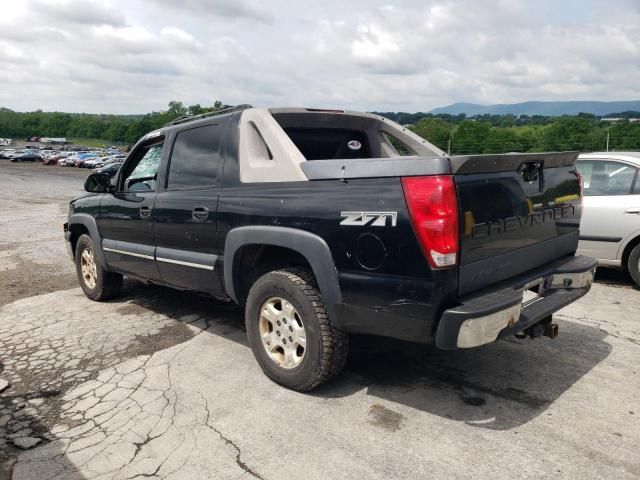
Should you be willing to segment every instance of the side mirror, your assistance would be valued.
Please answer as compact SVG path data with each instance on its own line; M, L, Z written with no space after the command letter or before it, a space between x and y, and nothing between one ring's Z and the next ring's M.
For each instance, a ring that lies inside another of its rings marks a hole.
M91 173L87 178L84 185L84 189L88 192L95 193L103 193L115 191L115 187L111 184L111 178L108 174L104 173Z

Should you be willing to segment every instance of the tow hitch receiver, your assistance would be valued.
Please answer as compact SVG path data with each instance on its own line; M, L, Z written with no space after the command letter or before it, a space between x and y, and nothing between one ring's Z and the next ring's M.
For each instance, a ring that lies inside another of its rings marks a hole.
M537 338L544 336L554 339L558 336L559 330L558 324L552 322L552 316L548 316L539 322L529 327L523 331L516 334L516 338L524 338L528 337L532 339Z

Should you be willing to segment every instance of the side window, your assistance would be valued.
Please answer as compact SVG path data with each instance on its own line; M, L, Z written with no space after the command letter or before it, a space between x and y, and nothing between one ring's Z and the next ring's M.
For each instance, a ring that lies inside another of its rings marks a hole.
M211 186L216 184L217 169L220 162L220 139L221 125L208 125L179 132L176 137L171 155L167 185L168 189Z
M392 154L399 156L407 156L414 155L408 146L400 140L386 132L380 132L388 148L392 148Z
M626 195L630 193L636 174L637 169L629 165L620 162L600 160L586 160L577 162L577 166L582 176L583 182L583 191L586 196L595 196Z
M127 164L127 171L124 172L121 188L124 191L154 191L156 188L157 174L159 167L162 154L163 140L159 140L141 147L133 153L134 156L132 162Z

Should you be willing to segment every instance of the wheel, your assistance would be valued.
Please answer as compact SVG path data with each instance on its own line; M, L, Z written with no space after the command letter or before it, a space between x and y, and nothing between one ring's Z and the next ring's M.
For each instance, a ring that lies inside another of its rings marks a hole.
M75 256L76 270L80 285L87 297L96 301L102 301L112 299L119 295L122 287L123 278L121 274L106 271L100 264L96 257L94 243L89 235L84 234L79 237L76 245Z
M627 265L627 269L630 275L636 284L640 287L640 244L637 244L630 253L628 258Z
M256 359L265 374L274 381L288 388L299 391L310 391L338 374L343 368L347 358L349 339L347 333L339 329L331 322L311 274L301 270L278 270L266 274L259 278L251 288L247 299L245 318L249 343Z

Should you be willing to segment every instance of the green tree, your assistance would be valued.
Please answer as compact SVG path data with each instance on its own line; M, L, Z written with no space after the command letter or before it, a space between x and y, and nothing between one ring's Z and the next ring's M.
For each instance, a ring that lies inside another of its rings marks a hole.
M188 113L188 109L184 106L182 102L173 100L168 103L168 107L167 113L170 118L175 118L186 115Z
M612 125L609 130L610 138L609 146L611 150L633 150L640 149L640 122L629 122L629 120Z
M492 128L489 123L470 120L464 120L458 125L453 134L452 147L452 153L461 154L478 154L484 152L489 135Z
M555 122L545 127L542 140L542 150L549 151L589 150L590 140L589 134L597 125L594 119L581 117L574 117L566 116L560 118Z
M205 112L205 109L202 108L200 104L196 104L188 107L188 114L191 115L197 115L201 114Z
M429 141L443 150L447 151L449 140L454 127L455 126L439 118L427 117L429 118L423 118L414 125L410 127L411 130Z

